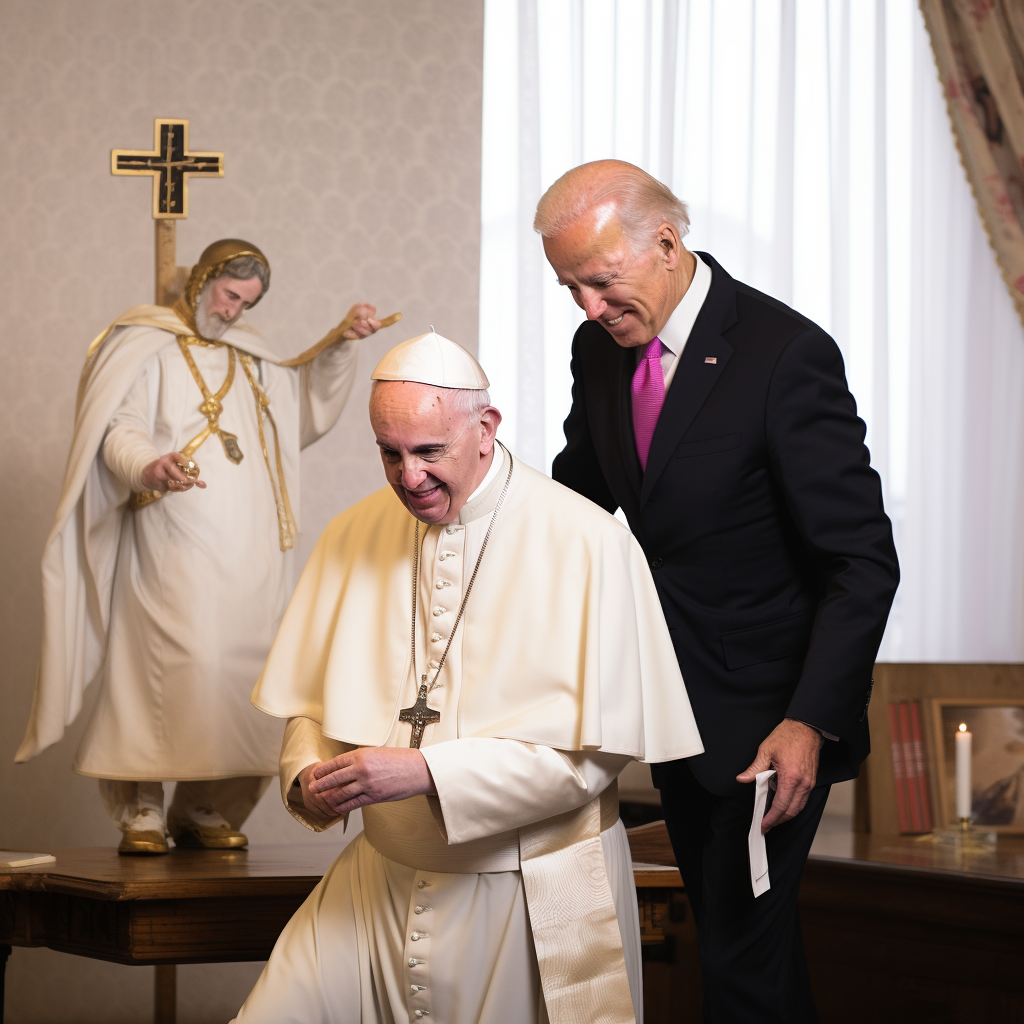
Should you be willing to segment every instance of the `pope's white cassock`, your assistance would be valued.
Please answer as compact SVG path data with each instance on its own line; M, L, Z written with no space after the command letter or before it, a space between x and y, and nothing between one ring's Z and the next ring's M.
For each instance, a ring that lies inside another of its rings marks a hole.
M175 309L144 305L130 310L94 343L82 375L73 438L62 495L43 559L44 618L42 651L31 720L16 760L26 760L58 740L80 710L85 686L98 677L101 690L73 767L80 774L119 780L205 780L275 775L281 725L252 707L249 697L290 594L289 564L299 513L299 451L334 425L351 388L357 355L355 342L338 343L299 368L286 367L256 331L239 322L215 344L200 341ZM179 451L209 425L202 394L177 338L191 338L187 351L211 392L218 394L233 373L229 389L220 396L219 428L236 436L242 462L231 462L218 433L211 433L195 453L207 485L132 508L131 496L145 491L141 471L163 453Z
M416 663L433 676L449 637L495 508L508 480L508 489L437 688L429 695L441 721L426 726L421 747L438 795L363 807L364 832L347 847L284 930L256 987L237 1018L241 1024L415 1022L502 1024L541 1021L616 1024L640 1018L640 950L636 899L626 834L618 816L615 777L630 759L665 760L698 754L702 748L647 562L629 531L595 505L497 448L489 471L454 523L420 527ZM358 746L409 746L412 727L398 713L415 702L418 686L410 653L414 520L389 486L342 513L326 528L303 573L252 699L259 708L289 720L281 759L282 796L291 814L316 831L342 819L320 819L305 808L295 778L304 767ZM380 366L399 362L383 379L401 379L401 345Z

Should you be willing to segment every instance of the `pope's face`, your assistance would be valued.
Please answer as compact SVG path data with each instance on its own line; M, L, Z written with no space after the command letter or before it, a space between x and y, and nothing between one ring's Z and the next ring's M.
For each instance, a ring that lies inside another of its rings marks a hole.
M258 276L242 281L223 274L211 283L208 290L208 298L205 312L227 326L231 325L262 295L262 284Z
M494 438L501 416L491 405L469 417L463 409L452 407L450 395L445 389L407 382L381 382L375 386L370 402L370 416L388 482L408 510L419 520L429 524L448 523L456 520L467 500L485 476L493 454Z
M638 255L634 254L613 208L606 206L589 211L557 235L544 239L545 253L561 284L568 287L577 305L585 311L588 319L600 322L618 345L629 348L646 345L663 328L673 308L669 274L678 264L678 237L668 225L663 225L649 247ZM664 245L662 236L671 236L671 248Z

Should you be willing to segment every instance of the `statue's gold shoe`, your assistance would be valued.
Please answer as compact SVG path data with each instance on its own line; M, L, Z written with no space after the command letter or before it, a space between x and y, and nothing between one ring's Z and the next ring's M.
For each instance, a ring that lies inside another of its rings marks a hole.
M137 854L148 855L164 854L168 853L168 844L166 838L162 832L155 830L126 830L123 834L117 849L119 854L126 855L133 855Z
M184 823L180 831L174 837L175 845L181 847L215 849L237 849L248 846L248 840L244 833L232 830L229 825L205 826L194 823Z

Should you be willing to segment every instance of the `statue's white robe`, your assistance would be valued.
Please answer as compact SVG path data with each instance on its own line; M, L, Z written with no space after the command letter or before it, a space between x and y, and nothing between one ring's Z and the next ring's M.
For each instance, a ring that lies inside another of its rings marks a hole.
M276 504L259 437L255 398L240 364L223 403L220 427L237 435L243 461L229 462L219 438L212 434L194 454L207 488L172 494L132 512L125 505L132 489L141 490L141 468L160 455L180 449L208 424L199 407L203 399L176 342L174 331L187 332L172 310L144 307L125 316L87 361L80 390L75 432L58 516L44 555L44 638L32 719L18 758L23 761L56 740L78 712L85 687L96 678L101 688L74 765L78 773L112 779L143 780L211 779L276 774L281 726L253 708L248 699L290 595L292 551L281 551ZM284 368L256 332L235 326L222 339L253 356L278 429L284 475L295 517L299 517L299 452L334 424L351 388L357 356L354 342L333 346L301 369ZM224 347L189 347L211 393L225 380L229 354ZM273 430L264 423L271 464L276 473Z
M588 957L592 935L574 926L575 867L580 864L596 901L605 876L617 917L616 956L628 982L625 1014L612 1015L584 986L574 1008L561 1003L552 1020L593 1022L641 1018L640 955L636 903L628 846L615 801L614 777L631 758L659 760L699 753L701 746L649 570L633 537L596 506L516 461L510 488L431 704L442 720L426 727L422 747L438 795L363 808L364 833L348 846L285 929L259 982L237 1018L240 1024L366 1024L425 1021L465 1024L531 1024L548 1020L535 939L542 908L528 904L524 836L560 815L570 815L603 793L597 867L584 865L586 843L568 849L559 869L546 874L553 900L563 902L566 926L553 940L569 960ZM263 709L290 718L281 760L282 795L291 813L315 830L333 824L305 810L294 781L302 767L360 745L408 746L411 726L398 720L398 710L413 703L418 685L409 654L413 520L387 488L339 516L326 530L303 574L253 699ZM431 676L451 630L508 468L504 455L451 527L422 528L417 667Z

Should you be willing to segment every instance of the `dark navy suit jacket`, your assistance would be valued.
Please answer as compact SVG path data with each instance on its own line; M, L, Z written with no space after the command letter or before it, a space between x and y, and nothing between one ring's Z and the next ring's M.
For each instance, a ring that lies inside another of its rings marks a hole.
M611 511L620 506L648 558L706 751L686 762L702 786L722 796L741 791L734 778L753 761L759 744L784 717L797 718L839 738L823 745L818 782L834 782L854 777L869 748L867 717L872 668L900 575L878 475L870 466L863 421L858 418L838 346L821 328L783 304L732 279L710 255L699 254L712 270L712 283L676 369L652 441L646 473L641 469L632 432L630 384L636 365L636 350L620 348L598 322L588 321L577 330L572 351L573 405L565 423L566 447L554 460L553 477ZM669 786L675 765L654 766L655 785Z

